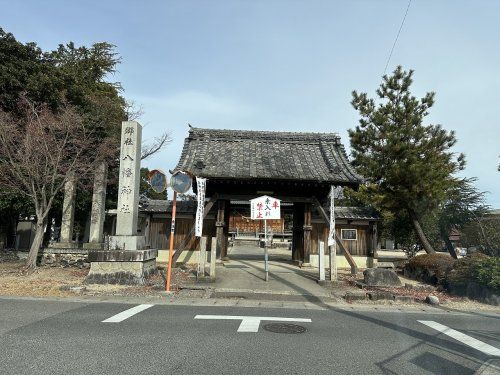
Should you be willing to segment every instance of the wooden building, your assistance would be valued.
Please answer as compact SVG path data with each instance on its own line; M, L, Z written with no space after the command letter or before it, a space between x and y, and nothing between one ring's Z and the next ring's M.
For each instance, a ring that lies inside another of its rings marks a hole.
M376 224L380 218L370 210L357 207L336 207L335 211L336 223L336 233L343 246L352 256L358 266L363 268L370 265L369 258L373 257L377 244L373 241L376 237ZM141 231L146 237L147 244L161 251L168 249L168 237L170 233L172 202L163 200L147 200L141 200L140 214L142 226ZM263 235L262 221L249 219L244 210L245 202L239 201L233 204L239 208L230 212L229 221L229 234L234 236L238 233ZM184 242L193 229L196 209L196 202L190 201L182 201L177 203L176 233L174 245L176 249ZM318 213L313 213L312 219L310 263L316 266L319 241L327 242L329 227ZM288 231L286 219L270 221L269 225L276 236L292 237L292 232ZM215 209L204 220L203 234L208 237L212 237L215 232ZM196 251L199 244L195 236L191 236L183 249L188 252ZM340 268L349 266L347 261L339 261ZM337 252L338 256L343 256L343 252L339 245ZM249 207L249 201L245 204Z
M282 215L289 215L292 219L291 227L292 241L291 258L299 263L313 263L311 256L317 253L318 241L326 241L328 214L325 209L328 205L328 196L331 186L348 186L356 188L365 180L353 170L339 136L333 133L304 133L203 129L191 127L180 158L175 170L186 172L193 176L193 187L196 193L195 176L207 178L206 195L207 215L204 222L204 235L216 238L218 254L223 258L227 256L227 250L232 208L235 202L245 202L261 195L270 195L289 205L282 206ZM354 254L366 258L372 254L377 244L376 227L377 217L351 209L340 209L338 220L338 252L345 255L353 268ZM189 214L187 210L179 209L179 220L176 224L177 246L181 247L176 253L175 260L183 249L196 249L196 240L191 240L194 210ZM159 233L166 239L168 223L156 223L156 212L149 208L151 215L149 240L151 245L161 249L167 243L157 238ZM144 207L144 214L149 209Z

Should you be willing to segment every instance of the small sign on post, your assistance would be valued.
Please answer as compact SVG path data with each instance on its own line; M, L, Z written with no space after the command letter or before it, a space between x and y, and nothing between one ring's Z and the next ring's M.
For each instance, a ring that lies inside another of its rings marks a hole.
M195 237L202 237L203 227L204 208L205 202L206 182L206 178L196 177L197 189L197 207L195 219Z
M167 292L170 292L171 277L173 258L173 252L175 229L176 211L177 195L178 193L183 194L187 192L191 187L191 176L184 172L180 171L175 171L170 180L170 187L174 190L172 212L171 226L169 246L169 260L167 270L166 285L165 287Z
M269 272L268 251L267 228L267 220L270 219L272 220L281 218L280 212L281 204L281 200L268 196L263 196L250 200L251 210L251 219L256 220L264 220L264 226L265 230L264 235L264 246L265 268L265 281L269 281Z

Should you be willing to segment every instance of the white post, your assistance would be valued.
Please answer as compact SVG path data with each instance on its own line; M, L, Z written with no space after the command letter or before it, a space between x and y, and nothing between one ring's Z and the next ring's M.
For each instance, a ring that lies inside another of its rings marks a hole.
M332 184L330 194L330 215L331 217L329 242L328 243L329 247L329 251L330 281L337 281L337 270L336 247L336 232L335 213L335 208L334 195L335 189Z
M207 238L205 237L200 237L200 245L199 254L198 265L197 276L198 278L202 277L202 279L205 275L206 250Z
M269 271L268 258L267 239L267 221L266 219L264 220L265 226L265 233L264 244L265 262L265 281L267 282L269 279Z
M318 255L319 273L319 281L325 281L325 267L324 250L325 245L323 241L319 241Z
M211 241L210 258L210 264L209 275L212 281L214 281L216 276L216 237L212 237Z

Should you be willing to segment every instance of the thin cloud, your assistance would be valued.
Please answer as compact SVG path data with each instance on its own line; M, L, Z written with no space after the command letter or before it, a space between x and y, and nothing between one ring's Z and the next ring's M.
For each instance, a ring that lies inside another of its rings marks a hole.
M236 99L214 95L206 92L195 90L188 90L175 93L165 97L144 97L135 99L138 103L142 103L148 105L160 106L166 110L173 112L184 113L193 113L211 115L220 115L241 117L246 116L254 112L253 107L240 102Z

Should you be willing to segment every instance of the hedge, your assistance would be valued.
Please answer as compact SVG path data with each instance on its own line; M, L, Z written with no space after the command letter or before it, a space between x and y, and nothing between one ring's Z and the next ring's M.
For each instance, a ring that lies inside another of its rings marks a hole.
M455 260L448 254L443 254L435 253L433 254L428 254L418 255L410 259L405 266L405 275L414 278L416 278L422 281L434 284L441 284L446 275L452 268Z
M496 257L490 257L481 253L475 253L470 256L456 260L452 268L446 275L446 283L448 287L454 289L465 288L469 282L475 282L488 288L495 292L500 292L500 258Z

